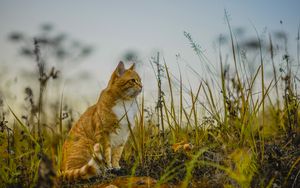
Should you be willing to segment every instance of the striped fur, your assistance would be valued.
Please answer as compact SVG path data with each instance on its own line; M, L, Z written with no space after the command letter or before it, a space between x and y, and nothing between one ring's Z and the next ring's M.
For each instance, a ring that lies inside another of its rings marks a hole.
M137 107L134 101L142 89L141 79L138 74L134 69L134 64L129 69L125 69L123 62L120 62L113 73L107 86L101 93L98 102L94 105L88 108L80 118L72 127L64 143L61 169L63 178L70 181L80 179L87 179L102 173L102 168L109 168L120 169L119 161L121 157L123 149L129 135L128 122L129 119L130 124L134 125L134 116L137 111Z
M103 163L103 159L101 154L100 153L100 146L99 144L95 144L94 147L94 151L93 156L88 163L83 166L80 168L67 170L62 172L62 176L64 180L71 181L77 180L80 179L88 179L90 178L101 174L101 163Z

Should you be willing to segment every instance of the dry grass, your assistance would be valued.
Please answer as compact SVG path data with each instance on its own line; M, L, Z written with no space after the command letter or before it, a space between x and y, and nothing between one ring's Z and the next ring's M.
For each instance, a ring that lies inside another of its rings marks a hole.
M234 67L231 71L224 60L220 49L219 71L208 62L199 47L190 34L184 33L207 72L215 72L210 77L201 79L196 87L188 87L182 83L184 79L181 74L178 79L170 72L166 62L158 64L159 58L155 58L160 71L165 72L166 78L158 77L158 81L164 79L168 86L159 97L159 109L149 109L144 102L144 94L139 98L140 108L136 123L136 127L133 131L124 151L121 163L123 170L116 172L107 172L103 176L87 181L77 182L73 184L59 183L60 186L79 187L85 185L92 185L100 182L105 183L120 175L131 176L149 176L157 180L156 187L166 183L179 185L183 187L272 187L276 186L289 187L297 187L300 183L300 153L299 146L300 142L299 93L299 77L292 67L299 67L299 48L297 57L298 61L291 61L290 55L285 52L282 62L276 62L271 34L269 38L268 50L262 50L261 38L257 37L258 44L256 52L259 58L256 70L251 75L245 65L246 59L239 49L227 18L230 39L231 55ZM0 100L1 108L7 107L16 120L8 123L5 119L6 113L1 114L0 127L0 160L1 187L30 187L46 185L51 186L61 162L61 149L68 127L64 121L63 106L63 96L59 100L58 120L52 125L45 125L42 120L43 100L43 93L48 82L42 78L51 79L55 73L50 71L48 77L44 70L40 70L40 94L37 106L32 106L31 118L23 119L17 116L10 107ZM271 64L273 75L267 77L265 73L267 64ZM36 50L37 64L41 61ZM299 37L296 45L299 46ZM265 56L271 57L266 60Z

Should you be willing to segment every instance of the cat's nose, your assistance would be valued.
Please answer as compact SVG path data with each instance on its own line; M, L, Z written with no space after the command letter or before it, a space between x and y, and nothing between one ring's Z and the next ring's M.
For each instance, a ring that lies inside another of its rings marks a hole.
M141 83L138 83L138 85L142 90L143 86Z
M143 85L141 84L139 84L139 92L141 92L143 87Z

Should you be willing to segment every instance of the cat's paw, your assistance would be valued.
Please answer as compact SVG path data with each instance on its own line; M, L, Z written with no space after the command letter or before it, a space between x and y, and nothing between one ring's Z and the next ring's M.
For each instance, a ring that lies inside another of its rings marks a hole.
M127 174L128 174L127 170L123 168L119 167L121 168L114 168L110 171L111 173L116 175L119 176L123 176Z
M105 168L106 172L106 173L113 174L115 174L115 172L114 168L110 167L109 168L107 167Z
M111 171L113 168L111 163L106 165L106 169L107 171Z
M113 169L118 171L119 170L122 168L120 166L116 166L114 167L113 168Z

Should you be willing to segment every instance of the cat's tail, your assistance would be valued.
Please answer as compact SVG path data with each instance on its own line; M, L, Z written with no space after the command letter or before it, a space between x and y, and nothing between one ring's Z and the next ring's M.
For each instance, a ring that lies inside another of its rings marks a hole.
M72 169L64 171L61 174L61 178L64 180L70 181L75 180L84 179L88 179L92 177L94 177L101 174L101 166L103 166L103 160L102 156L98 150L98 145L96 146L95 144L94 148L94 152L95 152L89 162L80 168L76 169Z
M69 181L83 179L88 179L97 175L101 175L99 174L101 173L100 168L98 163L93 157L87 164L82 167L78 169L74 169L68 170L62 172L61 177L65 180Z

